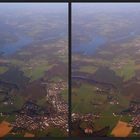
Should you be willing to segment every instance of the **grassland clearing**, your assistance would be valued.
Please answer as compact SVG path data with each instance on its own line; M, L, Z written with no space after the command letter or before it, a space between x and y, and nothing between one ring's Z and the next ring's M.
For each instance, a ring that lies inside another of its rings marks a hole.
M102 103L101 104L106 100L106 95L98 96L97 95L95 92L96 92L96 87L92 85L84 83L79 87L81 88L73 88L72 91L72 98L73 112L89 113L90 112L94 113L100 111L97 109L101 108L99 107L96 108L92 103L93 102L98 104ZM91 106L90 108L88 107Z
M114 70L118 76L123 77L124 81L128 81L129 80L135 76L135 66L134 62L129 62L131 63L128 63L124 65L119 68L115 68Z
M0 66L0 74L1 74L5 73L8 69L8 67L2 66Z
M62 98L67 102L68 102L68 90L66 89L62 91L61 94Z
M82 72L88 73L92 74L96 72L97 68L98 67L90 66L84 66L80 67L79 71Z
M34 137L34 134L28 133L26 132L24 136L25 137L29 138L30 137Z

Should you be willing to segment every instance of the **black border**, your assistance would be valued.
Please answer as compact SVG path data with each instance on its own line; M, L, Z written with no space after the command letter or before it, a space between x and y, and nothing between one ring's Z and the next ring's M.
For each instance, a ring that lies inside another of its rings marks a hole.
M140 0L67 0L73 3L77 2L76 3L78 2L83 3L93 2L91 3L101 3L99 2L104 3L104 2L107 3L129 3L140 2Z
M32 3L32 2L35 3L43 3L41 2L50 3L63 3L61 2L65 3L63 2L67 3L71 0L0 0L0 4L1 2L6 3L16 3L14 2L18 3L22 2L23 3L29 3L27 2Z
M38 3L43 2L58 3L65 2L69 3L73 3L77 2L84 3L93 2L94 3L95 2L100 3L101 1L101 3L105 2L109 3L107 2L111 3L115 3L113 2L118 3L128 3L128 2L132 3L136 2L140 2L140 0L0 0L0 2L9 2L7 3L12 2L19 2L17 3L22 2L27 2L25 3L30 2L37 2Z

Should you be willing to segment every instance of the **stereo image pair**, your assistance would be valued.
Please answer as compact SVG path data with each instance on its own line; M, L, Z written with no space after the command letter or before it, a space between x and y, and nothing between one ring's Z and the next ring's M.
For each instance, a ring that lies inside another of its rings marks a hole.
M0 137L91 137L140 137L140 3L71 3L71 7L68 3L49 3L0 3Z

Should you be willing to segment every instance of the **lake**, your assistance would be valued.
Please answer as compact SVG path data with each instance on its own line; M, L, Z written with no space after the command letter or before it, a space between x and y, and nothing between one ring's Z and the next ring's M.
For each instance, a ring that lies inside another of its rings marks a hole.
M43 37L39 40L35 40L31 37L25 34L20 32L16 32L16 33L12 35L18 36L18 40L15 42L5 43L4 45L0 46L0 54L1 52L3 56L7 56L11 55L15 53L24 47L25 47L31 44L32 43L37 43L41 41L41 42L44 41L49 41L47 42L53 41L60 38L64 37L66 35L63 33L59 34L59 36L57 35L49 35L49 33L47 37L45 36Z
M73 53L78 53L84 55L93 55L96 51L98 47L102 46L102 47L106 45L106 43L110 43L108 42L112 43L127 39L136 35L139 35L139 32L135 31L133 31L131 32L125 36L118 37L113 39L114 40L108 40L110 39L100 35L98 35L91 40L91 41L83 43L78 43L73 45L72 50Z
M21 49L22 47L26 47L25 46L30 44L33 40L31 37L25 35L21 35L18 37L18 41L10 43L7 43L0 48L0 52L5 56L10 55Z
M81 43L74 45L73 49L72 47L72 52L76 53L80 53L84 55L91 55L96 51L97 47L102 45L106 44L107 40L106 38L101 36L98 36L94 38L90 41L85 43Z

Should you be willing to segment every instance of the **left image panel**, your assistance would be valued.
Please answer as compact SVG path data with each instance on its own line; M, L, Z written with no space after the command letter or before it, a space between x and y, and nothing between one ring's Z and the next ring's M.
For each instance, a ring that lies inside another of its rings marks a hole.
M67 137L69 132L68 125L68 4L66 3L0 3L0 137Z

